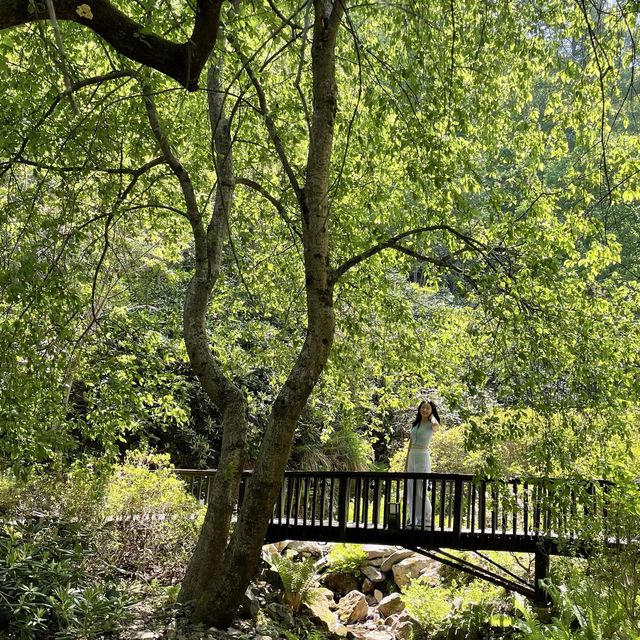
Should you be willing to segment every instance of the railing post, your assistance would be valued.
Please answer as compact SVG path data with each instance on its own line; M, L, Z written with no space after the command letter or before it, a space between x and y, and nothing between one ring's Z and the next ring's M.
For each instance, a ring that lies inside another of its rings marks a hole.
M534 601L537 605L547 607L550 603L549 594L542 588L540 582L548 577L549 571L549 555L546 549L539 545L536 549L535 553L534 596Z
M453 518L453 533L456 539L460 539L461 535L462 511L462 495L463 489L462 478L455 478L454 489L454 503L453 507L454 511Z
M339 538L343 541L346 536L348 506L348 494L349 476L344 475L339 477L338 500L338 520Z

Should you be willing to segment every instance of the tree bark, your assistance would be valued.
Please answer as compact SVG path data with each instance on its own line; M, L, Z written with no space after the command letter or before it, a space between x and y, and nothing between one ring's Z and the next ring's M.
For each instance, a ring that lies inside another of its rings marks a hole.
M240 390L223 375L211 351L205 323L207 306L212 289L219 274L222 252L235 185L230 125L224 114L224 96L221 91L218 71L213 64L208 73L208 109L212 132L212 150L217 176L217 187L213 213L206 234L206 244L208 260L207 271L196 267L196 273L187 292L184 309L184 336L191 365L206 392L222 413L223 433L221 451L217 472L210 490L209 501L201 533L181 588L180 602L190 602L196 600L212 578L212 568L220 565L227 544L232 515L236 505L246 452L247 414L246 400Z
M146 66L153 68L170 77L190 91L197 90L199 77L215 43L219 25L220 10L224 0L197 0L193 30L188 42L176 43L154 34L145 32L144 27L130 18L106 0L52 0L57 19L79 23L91 29L123 55ZM45 3L22 0L0 0L0 30L30 22L50 19Z
M336 37L343 13L342 3L316 0L314 4L315 16L312 54L314 115L307 164L307 181L303 191L301 206L308 324L306 338L295 365L275 401L265 433L252 479L248 484L239 517L221 562L219 556L203 557L210 580L201 583L202 591L194 610L194 617L197 621L223 628L231 622L244 592L257 568L264 537L281 485L298 419L328 360L335 331L335 320L333 304L333 281L329 258L328 201L329 175L337 101L334 54Z

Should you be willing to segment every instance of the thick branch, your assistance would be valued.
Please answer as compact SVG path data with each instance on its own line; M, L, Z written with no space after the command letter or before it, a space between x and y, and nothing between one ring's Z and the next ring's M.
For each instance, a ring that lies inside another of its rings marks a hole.
M198 80L206 61L214 46L219 25L219 15L223 0L198 0L192 34L186 43L176 43L151 33L146 33L143 26L130 18L106 0L52 0L57 19L79 23L91 29L123 55L130 59L157 70L175 80L181 85L191 91L198 89ZM45 3L31 3L26 0L0 0L0 30L19 25L50 18Z
M350 269L380 252L390 248L407 252L399 243L403 239L413 236L435 231L446 231L454 235L465 243L472 249L484 255L486 248L482 243L448 225L432 225L430 226L409 230L383 241L346 261L332 272L332 281L335 282ZM422 256L420 259L431 261Z

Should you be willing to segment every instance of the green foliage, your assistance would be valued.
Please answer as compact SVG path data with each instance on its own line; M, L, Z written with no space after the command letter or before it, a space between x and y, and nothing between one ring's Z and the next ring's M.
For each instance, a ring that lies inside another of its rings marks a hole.
M282 581L284 590L284 601L294 612L298 612L303 603L311 602L317 595L317 583L315 561L311 556L299 562L288 556L283 556L275 554L269 559L272 565L278 573Z
M0 628L24 640L49 637L54 633L61 639L92 638L101 633L116 631L124 620L126 607L131 602L120 582L116 580L112 568L101 560L95 544L94 532L84 523L44 519L4 524L0 530L0 568L3 578L0 584Z
M412 581L403 591L403 598L407 611L420 625L429 638L465 638L481 636L491 625L491 617L503 606L501 600L502 590L483 581L476 580L460 585L454 581L447 585L433 585L419 579Z
M333 572L339 572L352 574L358 577L362 572L362 566L367 558L367 554L362 545L338 543L333 546L327 556L328 571Z
M153 454L138 451L129 453L123 465L116 467L108 483L103 514L114 521L115 534L110 551L114 561L118 566L136 575L174 580L181 576L188 563L203 521L205 508L186 492L183 482L171 470L168 454Z

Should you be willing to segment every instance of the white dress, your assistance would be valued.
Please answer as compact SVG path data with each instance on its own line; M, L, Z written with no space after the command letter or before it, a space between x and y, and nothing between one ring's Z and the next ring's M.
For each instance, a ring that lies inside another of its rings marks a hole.
M431 473L431 461L428 448L433 434L433 423L429 420L423 421L418 425L411 428L410 445L407 463L407 472ZM409 480L407 484L408 505L407 524L422 528L423 522L425 528L431 525L432 506L428 496L424 496L424 511L423 507L423 499L424 489L429 486L423 480Z

